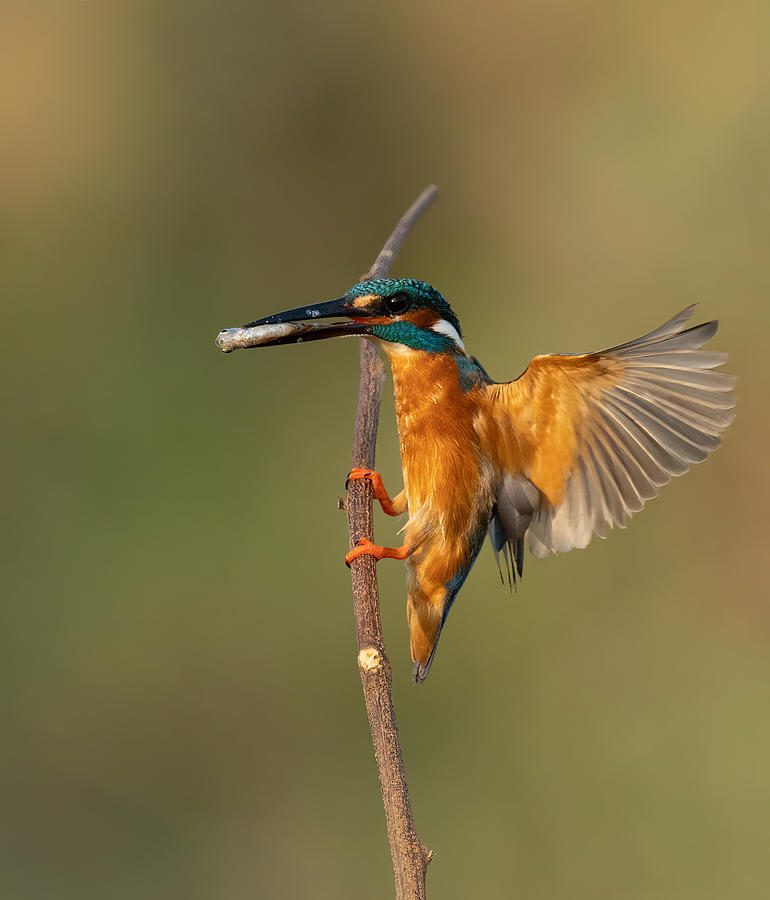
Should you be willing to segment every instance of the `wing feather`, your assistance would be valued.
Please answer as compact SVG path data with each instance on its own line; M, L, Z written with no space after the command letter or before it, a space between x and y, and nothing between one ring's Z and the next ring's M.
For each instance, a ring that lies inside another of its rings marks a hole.
M735 377L712 370L726 362L727 354L700 349L717 332L717 321L683 328L695 309L691 306L640 338L597 353L536 357L521 378L506 384L491 384L487 389L506 446L515 448L505 460L506 473L496 499L502 513L497 520L496 553L503 547L503 529L511 543L525 536L531 552L537 556L587 546L593 534L606 535L607 527L624 527L629 517L643 507L672 476L680 475L719 446L720 434L733 421ZM515 507L517 495L502 486L513 484L528 486L526 517ZM532 485L537 489L539 501L533 502Z

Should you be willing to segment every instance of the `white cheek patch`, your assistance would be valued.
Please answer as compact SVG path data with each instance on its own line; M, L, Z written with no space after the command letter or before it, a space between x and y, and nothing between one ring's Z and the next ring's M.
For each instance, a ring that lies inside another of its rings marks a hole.
M462 352L466 353L464 344L460 337L456 329L451 323L443 319L441 319L430 328L435 332L440 333L451 338Z

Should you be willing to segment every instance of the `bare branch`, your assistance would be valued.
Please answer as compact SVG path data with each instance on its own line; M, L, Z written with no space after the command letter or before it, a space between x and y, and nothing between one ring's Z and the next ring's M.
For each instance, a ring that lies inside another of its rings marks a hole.
M397 900L421 900L426 897L425 876L431 854L419 839L414 824L391 693L392 676L383 641L375 561L373 557L365 555L353 560L351 568L358 649L358 662L380 781L395 877ZM374 468L380 401L385 368L372 342L360 339L360 384L352 453L352 467ZM427 187L399 221L365 278L377 278L386 275L393 260L414 223L438 196L437 187ZM363 537L373 539L372 489L368 480L353 480L350 485L346 504L351 548Z

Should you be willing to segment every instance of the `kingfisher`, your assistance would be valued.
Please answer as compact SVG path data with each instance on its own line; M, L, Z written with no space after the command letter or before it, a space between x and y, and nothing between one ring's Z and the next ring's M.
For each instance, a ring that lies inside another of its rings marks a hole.
M441 293L428 283L411 278L382 278L358 282L338 299L299 307L220 333L216 344L227 351L239 346L278 345L339 336L360 336L381 346L391 365L404 488L391 499L377 471L356 467L348 478L369 480L385 514L407 516L402 547L382 547L362 538L346 557L347 564L363 554L407 561L407 611L414 682L422 684L428 675L447 616L488 535L501 574L514 587L523 574L525 544L536 558L587 546L594 534L605 538L609 527L620 527L667 483L719 447L721 432L734 420L734 376L713 370L725 362L728 355L701 348L717 333L717 321L685 327L694 310L692 305L640 338L592 353L537 355L518 379L496 383L476 358L467 353L459 320Z

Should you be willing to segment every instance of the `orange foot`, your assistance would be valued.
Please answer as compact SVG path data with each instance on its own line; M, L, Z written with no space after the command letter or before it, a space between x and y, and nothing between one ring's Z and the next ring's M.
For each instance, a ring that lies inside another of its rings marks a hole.
M384 486L381 476L374 470L359 467L355 467L350 473L346 482L346 490L351 480L366 479L370 480L373 490L373 497L380 502L382 509L387 515L396 516L400 514L396 509Z
M345 562L349 568L353 560L363 555L371 555L378 561L385 558L390 558L402 560L409 556L410 550L407 545L397 548L392 548L382 547L374 544L366 538L361 538L353 549L345 556Z

